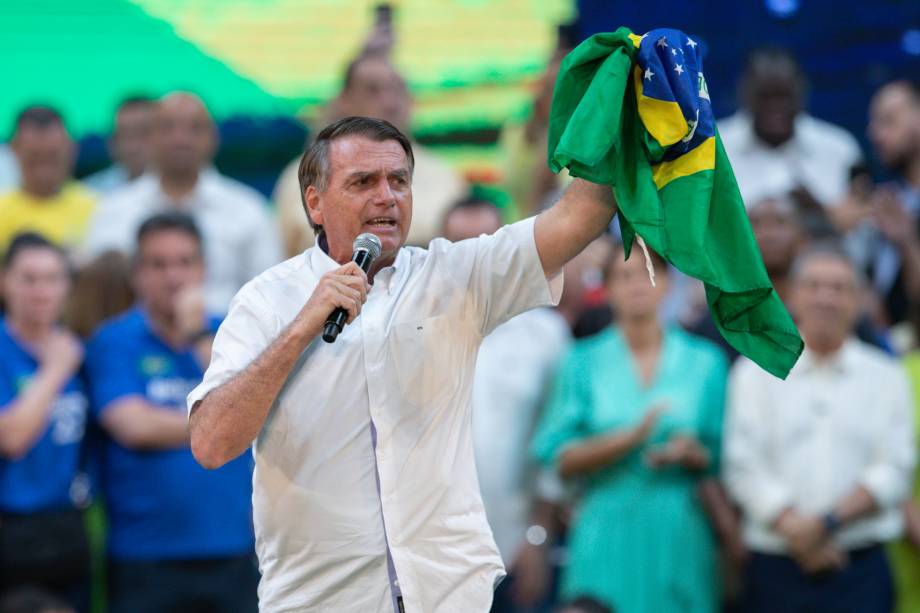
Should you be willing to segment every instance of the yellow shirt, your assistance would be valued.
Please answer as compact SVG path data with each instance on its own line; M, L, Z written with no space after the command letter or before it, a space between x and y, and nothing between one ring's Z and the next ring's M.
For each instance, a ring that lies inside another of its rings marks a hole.
M12 239L21 232L34 231L66 249L74 248L80 245L86 233L89 220L96 206L97 195L78 182L69 182L55 197L44 199L36 198L19 189L0 195L0 252L5 251Z

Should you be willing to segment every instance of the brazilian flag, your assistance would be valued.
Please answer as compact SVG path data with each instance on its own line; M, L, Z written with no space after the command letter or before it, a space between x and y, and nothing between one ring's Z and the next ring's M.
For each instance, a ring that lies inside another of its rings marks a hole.
M615 32L598 34L583 42L563 60L556 83L549 124L548 145L549 164L555 172L567 167L571 175L614 187L627 257L636 234L679 270L704 282L709 310L726 342L776 376L785 378L803 349L802 340L769 280L754 239L736 181L716 129L697 42L676 29L657 29L640 36L622 27Z

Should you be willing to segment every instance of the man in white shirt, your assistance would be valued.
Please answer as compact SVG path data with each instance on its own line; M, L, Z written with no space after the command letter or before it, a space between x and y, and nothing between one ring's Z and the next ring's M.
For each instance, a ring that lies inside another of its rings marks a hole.
M743 107L738 113L719 122L718 128L744 200L749 206L764 199L782 197L792 194L802 203L822 208L835 206L844 196L848 187L851 169L862 157L857 141L843 129L809 115L804 110L806 80L801 68L793 56L787 52L775 50L754 52L749 61L740 87Z
M472 394L473 412L473 442L483 503L495 541L509 574L496 592L491 613L522 613L535 610L545 599L551 580L551 566L547 555L558 520L558 502L562 495L562 485L554 471L544 471L529 459L528 447L558 363L570 345L571 334L565 319L552 308L536 308L516 316L499 326L482 341L477 358ZM446 214L443 225L443 237L452 242L494 234L503 226L500 211L490 202L471 197L457 202Z
M478 345L489 332L518 313L559 300L562 266L605 229L615 211L611 188L577 180L551 210L487 236L461 242L433 241L428 250L404 246L412 216L412 153L408 138L384 120L349 117L326 127L303 157L300 176L311 224L322 230L316 246L258 276L237 295L215 341L212 361L202 383L188 397L192 451L204 466L216 468L247 450L255 440L254 517L262 578L259 590L262 611L302 611L446 613L487 611L504 569L486 520L477 482L471 431L471 391ZM382 252L366 276L349 258L357 234L372 231L382 242ZM337 307L347 309L350 322L332 345L316 340L329 313Z
M144 97L132 97L126 99L119 104L115 114L114 128L108 143L108 150L113 162L110 166L85 178L84 183L98 193L106 195L124 186L144 173L149 165L151 156L151 133L155 109L155 103L152 99Z
M244 283L281 260L280 240L264 199L254 190L220 174L210 166L217 144L216 127L200 99L188 93L172 93L158 102L155 113L152 137L154 171L145 174L103 200L97 208L87 239L87 250L94 255L111 248L130 254L138 227L154 213L178 209L192 215L203 232L207 273L205 285L205 298L210 312L225 313L232 297Z
M860 280L852 263L840 251L816 248L802 254L793 268L791 306L807 348L785 382L772 377L744 358L737 363L730 376L728 417L724 442L724 477L730 493L742 509L745 543L753 552L746 569L747 583L743 611L754 613L891 612L894 592L882 544L897 537L903 528L899 506L908 493L915 461L912 401L906 376L893 359L851 336L860 303Z

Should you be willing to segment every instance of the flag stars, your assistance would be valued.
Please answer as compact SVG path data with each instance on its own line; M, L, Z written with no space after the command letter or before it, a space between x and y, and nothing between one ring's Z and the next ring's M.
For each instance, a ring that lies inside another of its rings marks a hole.
M651 79L655 74L650 68L646 68L644 75L644 79L647 80L651 80Z
M676 56L677 54L677 49L675 48L673 48L671 49L672 55Z
M681 64L676 64L674 68L675 72L679 75L683 75L684 69Z
M667 41L665 37L661 37L656 43L656 47L664 48L668 47Z
M687 44L689 46L694 50L697 44L694 40L688 37Z

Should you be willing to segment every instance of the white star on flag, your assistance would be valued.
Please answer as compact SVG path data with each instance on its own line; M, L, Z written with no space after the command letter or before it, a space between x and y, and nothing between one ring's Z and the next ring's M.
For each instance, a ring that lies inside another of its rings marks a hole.
M687 43L691 48L695 48L695 47L697 44L693 39L689 38L688 39Z
M661 37L656 43L656 46L664 48L664 47L668 47L668 45L665 37Z
M647 68L644 74L644 79L649 80L653 77L655 73L652 72L650 68Z
M682 66L680 64L676 64L674 68L678 75L680 75L682 74L684 70Z
M675 57L677 53L677 49L676 48L672 48L672 55L675 55Z

